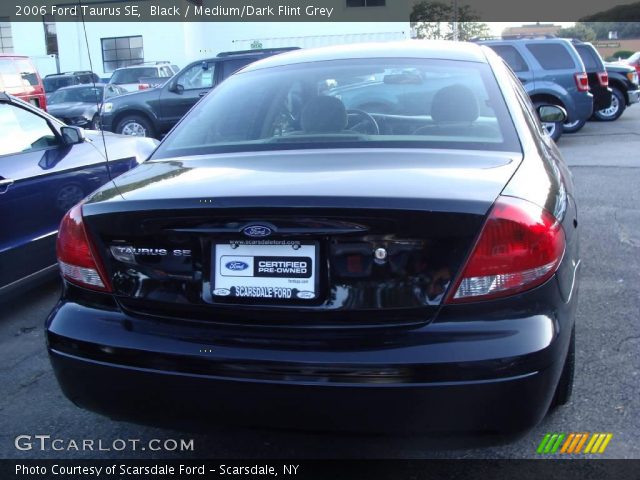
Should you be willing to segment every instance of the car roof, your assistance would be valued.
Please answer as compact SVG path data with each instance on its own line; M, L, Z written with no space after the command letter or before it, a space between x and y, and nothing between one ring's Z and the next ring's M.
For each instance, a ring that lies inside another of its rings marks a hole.
M139 64L135 65L131 65L123 67L120 67L114 70L114 72L120 70L138 68L156 68L165 67L169 65L170 64L156 64L148 65Z
M258 61L249 65L242 70L243 72L285 65L333 60L350 59L385 58L428 58L487 63L485 55L481 47L474 43L428 40L407 40L391 42L364 43L296 50L275 55Z
M88 83L82 84L63 87L58 89L57 91L64 90L68 90L86 88L101 87L105 87L106 85L107 84L96 82L98 83Z

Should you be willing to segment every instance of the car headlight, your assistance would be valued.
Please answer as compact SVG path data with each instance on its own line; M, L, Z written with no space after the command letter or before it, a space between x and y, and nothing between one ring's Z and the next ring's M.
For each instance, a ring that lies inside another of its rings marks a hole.
M102 112L104 113L108 113L112 111L113 107L113 104L109 102L103 104Z
M78 116L80 117L75 117L71 119L71 123L74 125L82 126L87 124L91 121L89 120L83 116Z
M636 84L640 83L638 81L638 74L635 70L634 72L628 72L627 75L628 79L633 83Z

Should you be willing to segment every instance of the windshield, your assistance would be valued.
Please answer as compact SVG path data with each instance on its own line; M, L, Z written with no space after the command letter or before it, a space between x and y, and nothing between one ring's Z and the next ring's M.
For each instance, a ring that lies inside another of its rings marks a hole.
M119 84L135 83L139 83L139 79L145 77L158 77L159 75L157 69L152 67L144 67L142 68L128 68L120 70L115 71L110 79L110 83Z
M158 158L232 151L349 147L422 147L520 151L518 140L504 101L489 66L481 63L422 59L368 59L364 60L341 60L301 64L244 72L231 77L198 104L162 143L152 158Z
M103 87L86 87L82 88L74 88L58 90L52 94L47 102L50 105L68 102L73 102L90 103L94 104L102 101Z

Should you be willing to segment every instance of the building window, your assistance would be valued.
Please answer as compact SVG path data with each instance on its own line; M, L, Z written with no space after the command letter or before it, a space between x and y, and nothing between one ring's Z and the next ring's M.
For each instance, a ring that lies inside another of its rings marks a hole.
M13 42L12 35L11 24L8 17L0 17L0 53L13 53Z
M385 6L385 0L346 0L346 7L374 7Z
M56 24L54 20L54 17L50 15L45 15L47 16L43 16L43 22L45 35L46 51L48 55L58 55L59 52L58 47L57 35Z
M144 63L143 40L142 36L131 36L129 37L119 37L105 38L101 39L102 47L103 65L103 69L105 73L114 71L114 69L132 65Z

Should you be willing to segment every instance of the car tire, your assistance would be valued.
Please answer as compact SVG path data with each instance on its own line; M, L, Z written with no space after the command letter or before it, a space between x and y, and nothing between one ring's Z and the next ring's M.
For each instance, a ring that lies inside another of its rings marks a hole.
M92 120L89 128L92 130L101 130L101 126L100 117L97 113L93 118Z
M575 326L574 326L571 333L570 344L561 375L552 400L550 408L553 409L568 403L572 395L575 369Z
M586 122L586 120L579 120L577 121L564 123L562 127L563 129L563 133L569 133L569 134L578 132L580 130L585 126Z
M602 121L613 121L618 119L622 114L626 108L626 99L624 94L618 89L612 86L612 102L609 108L604 109L594 112L594 116L597 120Z
M118 123L116 129L116 133L132 136L151 137L155 137L155 131L150 121L142 115L125 115Z
M547 122L542 124L543 128L548 132L553 140L557 142L561 136L563 132L563 126L562 122ZM536 111L539 106L545 104L549 104L544 102L539 102L534 104Z

